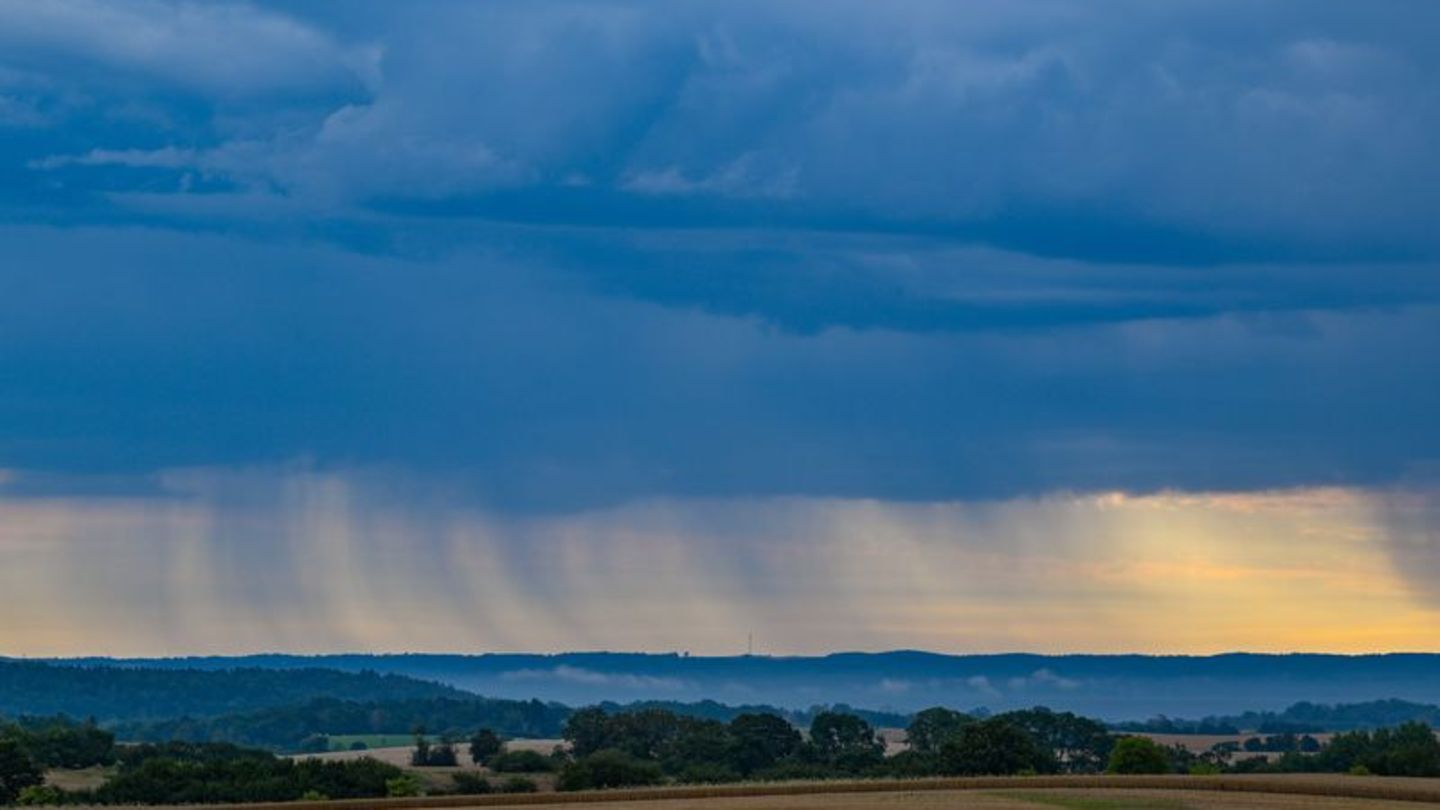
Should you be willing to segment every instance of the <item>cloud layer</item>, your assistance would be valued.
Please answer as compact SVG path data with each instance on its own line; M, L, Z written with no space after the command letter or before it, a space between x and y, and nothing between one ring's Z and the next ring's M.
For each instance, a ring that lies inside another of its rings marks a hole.
M0 470L7 508L51 510L68 543L105 542L109 520L140 520L157 533L135 561L170 552L202 582L215 553L262 561L282 553L208 508L172 506L175 470L303 469L319 477L381 476L409 500L393 516L343 513L346 538L371 519L426 536L412 521L434 497L495 522L581 521L493 535L495 550L527 560L547 532L590 533L618 559L665 559L659 540L630 550L612 515L641 503L742 504L767 516L732 534L687 523L671 554L759 556L777 521L810 522L803 558L869 560L868 546L837 544L857 503L912 521L931 504L1079 502L1103 493L1348 491L1376 501L1380 564L1433 571L1440 394L1440 322L1439 8L1431 2L1124 2L686 3L666 11L631 2L289 4L0 0ZM1066 565L1106 560L1105 513L1079 509L1071 535L1091 544ZM299 524L274 490L261 499L298 553L332 524ZM876 613L874 633L946 614L938 594L922 616ZM581 592L556 611L593 611L610 593L584 593L579 569L564 581ZM1001 547L967 523L946 554ZM729 592L710 598L697 622L724 615ZM791 498L825 517L773 512ZM1013 643L1032 643L1019 605ZM366 640L324 619L328 638ZM1309 553L1307 532L1287 532L1296 553ZM685 506L723 525L725 510ZM115 517L87 498L117 497Z

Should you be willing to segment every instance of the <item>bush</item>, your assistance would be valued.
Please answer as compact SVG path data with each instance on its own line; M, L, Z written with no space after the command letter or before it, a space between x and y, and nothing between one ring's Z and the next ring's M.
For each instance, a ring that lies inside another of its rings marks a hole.
M494 787L489 780L473 772L467 771L462 771L452 775L454 786L454 793L462 795L482 795L494 792Z
M1146 737L1130 736L1117 741L1111 753L1106 773L1117 774L1165 774L1171 771L1170 753L1162 746Z
M718 784L738 781L743 777L729 766L718 763L695 763L686 766L677 776L677 781L688 784Z
M792 781L805 780L814 781L840 778L844 775L821 763L807 762L793 757L779 761L772 766L753 773L752 777L760 781Z
M65 803L65 793L58 788L47 785L32 785L21 790L16 800L16 804L23 806L35 806L58 805Z
M423 795L423 786L419 778L412 774L404 774L387 780L385 784L387 797L396 798L417 797Z
M487 767L497 773L528 773L549 772L554 770L554 764L551 758L532 750L517 750L502 752L490 758Z
M653 785L659 783L663 777L659 765L652 761L642 760L616 749L605 749L567 764L561 771L557 785L558 789L568 791Z
M93 802L103 804L182 804L237 803L297 800L312 792L337 799L381 797L387 795L390 781L403 776L399 768L368 758L339 762L308 759L297 761L278 758L266 752L215 746L166 747L148 751L127 751L119 771L94 792ZM162 755L154 750L172 751Z
M517 776L513 776L506 779L501 787L501 791L505 793L534 793L538 791L538 784L533 780L528 778Z

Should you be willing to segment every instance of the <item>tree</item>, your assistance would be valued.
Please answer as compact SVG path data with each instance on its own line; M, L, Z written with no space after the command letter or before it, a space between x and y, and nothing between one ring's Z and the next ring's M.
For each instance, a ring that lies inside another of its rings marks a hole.
M473 763L483 765L503 750L503 742L493 730L483 727L470 738L469 747L469 754Z
M1113 774L1161 774L1170 773L1172 769L1170 754L1165 748L1149 738L1136 736L1126 736L1116 742L1111 752L1106 772Z
M441 740L440 744L432 747L426 764L432 767L454 767L458 765L458 757L454 742L447 737Z
M1028 732L1044 752L1049 754L1048 760L1036 769L1042 773L1062 769L1071 772L1097 772L1105 768L1114 740L1106 726L1095 720L1066 712L1055 712L1043 706L1032 709L1008 712L997 717L1013 724Z
M1361 762L1375 774L1394 776L1430 777L1440 776L1440 744L1431 728L1420 722L1411 722L1392 729L1382 729L1375 732L1372 738L1371 753Z
M730 762L736 771L744 776L772 766L781 759L795 755L803 741L801 735L790 723L777 715L765 713L747 713L735 717L729 724L728 729L731 740Z
M430 745L423 726L419 726L413 730L414 744L410 760L413 767L423 767L428 765L430 761Z
M857 715L828 711L817 714L812 721L810 732L810 744L818 759L826 763L848 770L856 771L879 762L883 759L884 745L870 725Z
M0 739L0 804L9 804L14 802L25 788L41 785L45 778L40 767L14 740Z
M567 719L562 732L563 739L570 743L572 753L577 757L584 757L610 746L612 731L609 714L596 706L577 710Z
M942 744L940 755L942 769L947 773L961 775L1011 775L1030 770L1041 771L1052 759L1023 728L998 717L974 723L963 729L961 733Z
M945 741L957 735L964 727L976 721L971 716L943 707L932 707L916 714L907 728L907 742L910 750L922 753L936 753Z
M677 737L667 744L660 753L660 762L663 770L672 774L691 772L698 776L704 775L705 781L721 781L726 777L724 771L731 770L728 764L732 748L732 738L726 725L716 720L692 718L681 718L680 731Z

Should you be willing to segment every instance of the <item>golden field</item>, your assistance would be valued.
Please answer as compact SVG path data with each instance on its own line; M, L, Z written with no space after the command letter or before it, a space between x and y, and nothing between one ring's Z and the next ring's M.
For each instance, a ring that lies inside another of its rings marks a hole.
M1440 805L1440 780L1336 775L1239 776L1080 776L988 777L887 781L879 780L674 787L586 792L379 799L237 806L250 810L406 810L424 808L467 808L560 805L601 810L817 810L821 808L905 810L989 810L1056 807L1077 810L1337 810L1398 810L1424 804Z

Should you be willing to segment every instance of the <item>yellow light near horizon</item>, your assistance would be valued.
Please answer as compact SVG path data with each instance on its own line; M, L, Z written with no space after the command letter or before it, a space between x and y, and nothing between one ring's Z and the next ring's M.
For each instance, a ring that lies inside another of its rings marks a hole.
M752 629L765 652L817 653L839 649L922 648L958 652L984 651L1206 653L1234 650L1359 652L1437 648L1440 603L1396 569L1397 528L1387 521L1387 495L1359 490L1320 489L1244 494L1171 493L1064 496L994 502L916 504L804 498L653 501L565 516L508 516L461 508L419 511L376 486L333 475L302 474L264 483L265 498L218 498L206 494L246 485L233 479L192 481L183 499L0 499L0 655L227 653L261 650L514 650L623 649L731 653Z

